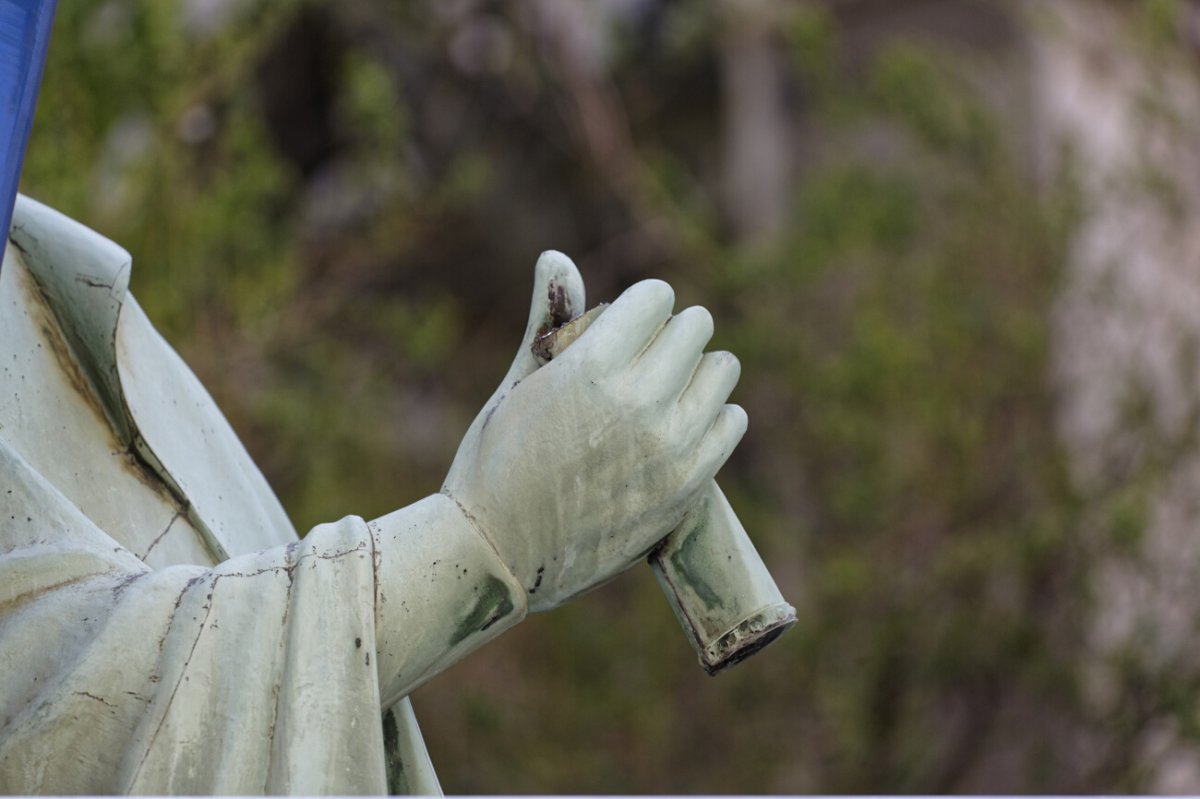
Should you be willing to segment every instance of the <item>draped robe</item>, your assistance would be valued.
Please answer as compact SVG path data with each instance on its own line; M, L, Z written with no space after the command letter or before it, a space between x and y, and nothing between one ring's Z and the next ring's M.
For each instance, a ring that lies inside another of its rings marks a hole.
M19 197L0 275L0 777L0 793L368 794L441 792L406 695L416 686L525 616L526 594L451 498L437 494L369 523L356 516L316 527L300 540L268 485L203 387L154 329L127 289L131 258L124 250L85 227L28 198Z

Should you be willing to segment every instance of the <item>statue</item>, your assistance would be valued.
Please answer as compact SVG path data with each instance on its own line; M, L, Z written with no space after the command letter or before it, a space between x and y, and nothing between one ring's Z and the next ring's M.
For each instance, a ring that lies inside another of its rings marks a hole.
M672 316L673 292L658 280L636 284L616 300L569 349L540 368L531 346L537 334L584 307L583 281L567 257L550 251L538 260L530 319L511 369L466 435L440 493L370 522L352 516L297 537L269 488L200 384L153 328L126 289L131 258L116 245L43 205L19 197L0 275L0 359L0 664L0 790L10 793L347 793L438 792L437 782L405 696L416 686L534 611L551 609L643 558L696 504L746 428L744 411L725 402L739 375L737 360L727 353L701 353L713 330L708 312L692 307Z
M316 527L300 540L266 482L200 383L154 329L127 289L132 259L119 246L32 199L17 197L0 267L0 692L0 792L23 794L326 794L441 793L407 696L417 686L533 612L552 609L649 556L706 669L714 673L764 646L795 620L712 479L746 429L745 413L726 401L739 376L738 361L726 352L702 353L713 331L710 314L698 307L672 315L673 293L662 281L639 282L609 306L584 315L584 282L568 257L548 251L537 261L529 323L510 370L467 432L439 493L369 522L354 516ZM5 231L54 6L52 0L20 0L0 6L0 26L16 34L17 49L0 48L0 99L13 98L14 113L0 119L0 228Z

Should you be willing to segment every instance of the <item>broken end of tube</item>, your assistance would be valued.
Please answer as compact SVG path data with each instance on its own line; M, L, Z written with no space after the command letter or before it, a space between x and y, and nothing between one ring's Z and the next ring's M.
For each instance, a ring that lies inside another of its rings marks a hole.
M712 676L742 661L766 647L796 623L795 608L785 602L762 609L749 616L705 648L700 656L700 663L708 674Z

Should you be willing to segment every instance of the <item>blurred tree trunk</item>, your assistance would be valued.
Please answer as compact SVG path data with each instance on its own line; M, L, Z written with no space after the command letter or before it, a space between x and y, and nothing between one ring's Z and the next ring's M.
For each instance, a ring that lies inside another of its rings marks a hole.
M719 11L721 21L719 48L722 95L723 154L721 195L724 213L735 239L750 242L769 239L781 231L788 202L790 134L784 109L784 67L775 43L779 28L780 7L766 0L721 0Z
M1060 429L1072 453L1079 481L1090 490L1134 510L1133 551L1116 549L1098 574L1089 697L1109 725L1107 746L1124 757L1099 757L1091 790L1117 790L1132 757L1153 773L1148 788L1156 792L1192 791L1200 781L1200 765L1181 740L1169 695L1184 696L1183 705L1194 706L1200 603L1193 589L1200 570L1200 458L1196 453L1200 315L1200 227L1193 222L1200 205L1200 160L1196 147L1200 124L1200 94L1193 55L1183 46L1179 4L1127 4L1094 0L1065 0L1054 4L1030 2L1036 143L1043 168L1051 171L1074 165L1085 206L1081 224L1074 236L1055 322L1055 380L1061 393ZM1103 511L1099 505L1090 544L1113 550ZM1139 684L1148 688L1149 699L1130 690Z

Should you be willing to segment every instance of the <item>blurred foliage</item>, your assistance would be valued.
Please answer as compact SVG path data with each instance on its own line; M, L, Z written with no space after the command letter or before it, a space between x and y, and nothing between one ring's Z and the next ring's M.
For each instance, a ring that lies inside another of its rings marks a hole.
M849 43L837 3L802 3L773 19L798 165L790 169L784 233L743 241L724 224L719 195L724 23L707 2L641 3L642 13L593 22L607 46L599 76L583 53L546 43L545 4L448 3L83 0L60 4L23 190L102 231L134 253L133 291L225 409L301 529L351 512L372 518L436 490L465 427L503 372L524 321L529 275L538 250L555 247L578 257L595 302L646 275L671 280L682 303L704 302L718 320L714 346L738 353L745 375L734 398L749 410L752 428L720 479L802 621L773 648L715 681L702 676L648 570L638 569L585 599L530 621L418 692L414 701L448 792L880 792L1133 790L1146 783L1136 744L1150 722L1195 721L1195 692L1128 657L1117 701L1098 706L1085 691L1094 565L1101 553L1136 550L1156 472L1146 469L1101 496L1081 496L1055 437L1049 380L1049 317L1079 200L1069 173L1035 188L1011 120L996 116L961 49L898 34L868 48ZM1147 11L1148 36L1170 25L1170 3ZM1103 537L1077 535L1099 516Z

